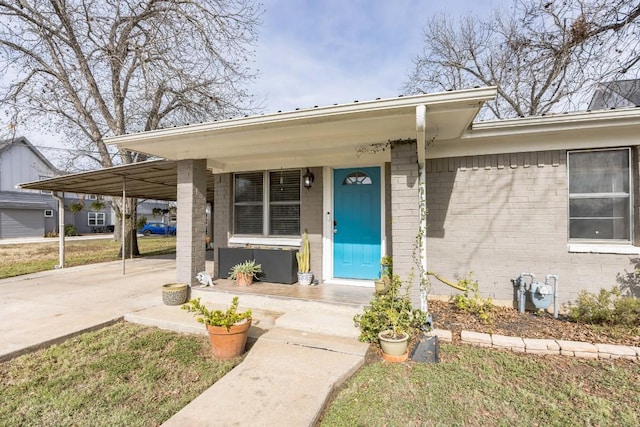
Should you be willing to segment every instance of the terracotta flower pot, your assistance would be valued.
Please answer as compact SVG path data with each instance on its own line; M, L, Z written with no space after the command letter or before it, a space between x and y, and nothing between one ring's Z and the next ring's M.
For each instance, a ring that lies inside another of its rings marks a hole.
M210 343L213 355L219 359L229 359L240 356L244 353L248 334L251 324L251 319L248 319L232 326L229 330L225 327L207 325Z
M238 286L250 286L253 282L253 274L249 273L237 273L236 281Z

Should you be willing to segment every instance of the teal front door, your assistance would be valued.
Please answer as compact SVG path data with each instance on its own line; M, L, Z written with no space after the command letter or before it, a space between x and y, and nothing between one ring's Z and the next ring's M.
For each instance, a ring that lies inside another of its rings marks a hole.
M369 167L350 169L334 169L334 259L334 278L363 279L374 279L379 277L379 265L381 254L381 175L379 167Z

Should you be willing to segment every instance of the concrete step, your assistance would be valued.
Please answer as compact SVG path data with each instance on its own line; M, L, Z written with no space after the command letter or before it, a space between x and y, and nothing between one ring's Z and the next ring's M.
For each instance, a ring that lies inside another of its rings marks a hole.
M352 338L358 338L359 330L354 326L353 316L363 310L360 306L349 304L344 304L289 298L284 298L265 295L243 294L239 300L239 309L251 308L253 310L263 310L269 312L281 313L275 321L275 326L286 329L303 331L313 333ZM209 304L224 305L229 304L236 294L224 291L204 291L193 288L192 297L200 297L203 303Z
M183 333L189 333L202 335L206 335L207 331L203 324L198 323L192 313L183 310L178 306L157 305L138 311L125 314L124 320L133 323L158 327L162 329ZM276 319L282 314L269 311L256 309L252 309L252 325L249 331L249 337L253 339L258 338L274 326ZM207 304L208 308L215 309L226 309L227 305Z
M201 297L203 302L210 302L216 304L230 304L234 296L239 296L240 307L245 306L253 308L279 312L284 312L294 310L335 313L343 313L351 316L356 313L362 311L362 306L354 304L321 301L269 295L265 295L245 293L241 294L225 290L219 290L215 289L194 287L192 290L192 298Z

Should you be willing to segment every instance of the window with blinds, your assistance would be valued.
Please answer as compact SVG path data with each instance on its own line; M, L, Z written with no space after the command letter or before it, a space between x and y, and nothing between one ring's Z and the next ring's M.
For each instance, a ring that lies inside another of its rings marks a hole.
M300 171L296 169L264 172L237 173L234 177L234 235L249 235L296 236L300 234Z

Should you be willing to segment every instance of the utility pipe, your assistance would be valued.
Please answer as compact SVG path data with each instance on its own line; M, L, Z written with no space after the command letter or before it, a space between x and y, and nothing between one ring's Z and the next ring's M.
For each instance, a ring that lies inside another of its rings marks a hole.
M63 269L65 264L65 230L64 219L65 215L64 196L64 191L61 196L56 192L52 193L52 197L57 200L58 204L58 216L59 238L59 264L54 267L58 269Z
M121 236L122 252L122 274L125 275L126 265L126 253L125 248L126 250L125 240L126 236L125 232L126 212L126 179L124 175L122 178L122 194L121 215L122 237Z
M558 275L554 274L547 274L545 278L545 284L548 284L549 279L554 279L554 294L553 292L554 300L554 318L558 318L559 305L558 294L558 279L559 281Z

